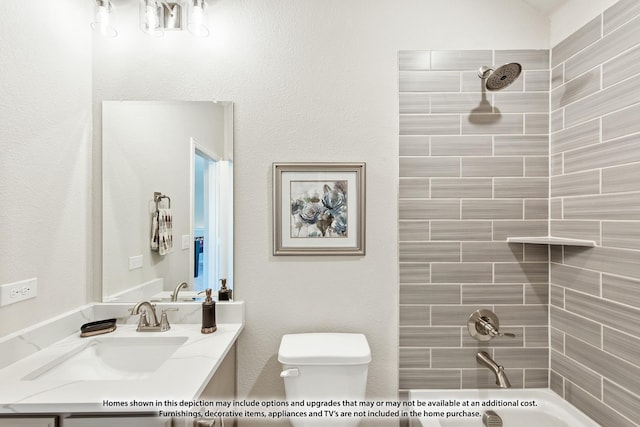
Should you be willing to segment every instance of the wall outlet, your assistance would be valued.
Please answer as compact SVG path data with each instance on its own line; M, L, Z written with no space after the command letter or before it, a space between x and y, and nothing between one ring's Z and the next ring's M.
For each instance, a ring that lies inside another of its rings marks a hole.
M0 306L4 306L28 299L33 298L37 296L37 277L4 285L0 285Z
M129 257L129 270L132 270L142 268L143 262L143 255L139 255L137 256L133 256Z
M191 235L182 235L182 249L185 250L190 248Z

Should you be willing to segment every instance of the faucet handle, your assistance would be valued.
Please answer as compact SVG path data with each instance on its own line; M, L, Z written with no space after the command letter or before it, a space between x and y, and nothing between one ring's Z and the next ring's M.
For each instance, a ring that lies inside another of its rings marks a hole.
M499 322L497 316L492 311L483 309L473 312L467 321L468 330L471 336L478 341L488 341L497 336L502 336L511 338L515 338L515 334L511 333L504 333L499 330Z
M162 310L160 324L160 331L167 331L170 329L170 325L168 320L167 311L177 311L180 309L176 308L166 308Z

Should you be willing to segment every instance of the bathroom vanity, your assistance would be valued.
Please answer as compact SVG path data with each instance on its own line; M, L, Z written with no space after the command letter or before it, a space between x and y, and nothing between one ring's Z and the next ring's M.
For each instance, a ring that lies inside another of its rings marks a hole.
M170 311L171 329L163 332L136 332L137 317L129 314L130 304L93 304L4 338L0 342L0 427L11 426L55 427L112 425L115 417L119 426L191 426L197 409L191 402L235 399L236 341L244 326L244 304L240 302L217 303L217 332L202 335L200 321L201 304L158 304L158 310L179 308L179 311ZM88 321L112 317L118 318L117 330L110 333L81 339L79 332L80 325ZM172 416L182 411L190 412L184 416ZM166 416L159 417L159 411L164 411ZM224 425L233 425L232 419Z

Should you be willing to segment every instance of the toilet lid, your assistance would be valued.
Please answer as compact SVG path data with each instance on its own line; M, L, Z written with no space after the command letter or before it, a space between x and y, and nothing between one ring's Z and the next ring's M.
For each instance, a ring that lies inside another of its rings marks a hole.
M363 334L343 333L302 333L283 335L281 342L278 357L279 362L284 364L307 365L347 365L366 364L371 361L371 352L366 338Z

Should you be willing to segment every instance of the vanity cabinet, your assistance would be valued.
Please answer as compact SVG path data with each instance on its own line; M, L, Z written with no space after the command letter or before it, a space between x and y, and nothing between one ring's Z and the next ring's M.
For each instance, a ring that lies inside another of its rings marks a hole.
M10 417L6 418L0 418L0 427L56 427L56 417L43 417L23 418L19 418Z

